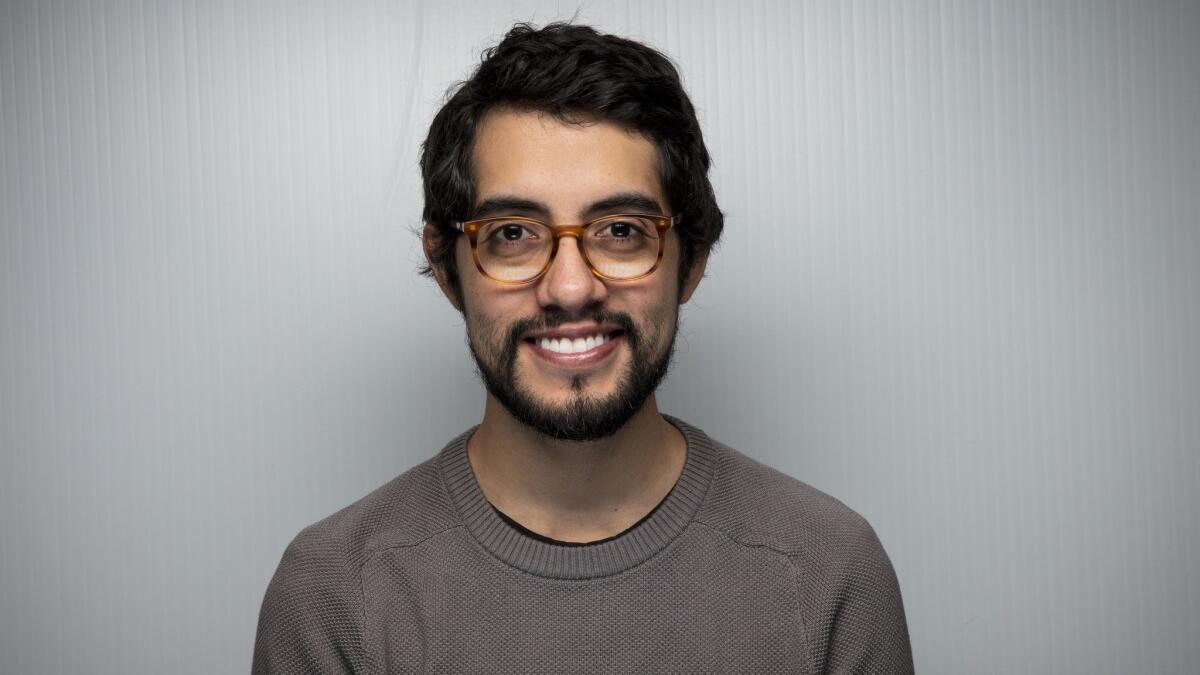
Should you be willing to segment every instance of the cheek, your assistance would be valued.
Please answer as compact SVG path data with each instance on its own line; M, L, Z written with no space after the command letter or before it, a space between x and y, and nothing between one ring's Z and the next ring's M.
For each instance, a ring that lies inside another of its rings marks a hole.
M464 306L475 335L485 335L492 323L486 312L480 311L483 307L495 305L493 301L486 297L488 292L486 281L476 267L468 239L463 235L456 244L455 254L458 276Z
M460 285L464 291L473 290L477 286L479 274L474 262L469 242L466 235L461 235L456 243L454 252L456 269L458 274Z
M677 307L672 291L674 283L660 283L641 290L636 297L625 296L632 303L623 310L629 312L640 331L642 342L639 351L654 353L662 349L673 329Z
M488 290L480 281L477 275L467 274L462 282L464 311L464 319L470 340L479 348L492 352L508 348L510 330L514 319L518 314L515 309L509 310L505 305L505 298L500 294L488 294Z
M651 323L649 329L651 334L650 338L653 342L656 348L660 348L667 340L673 327L674 313L672 306L667 298L668 302L658 306L650 318Z

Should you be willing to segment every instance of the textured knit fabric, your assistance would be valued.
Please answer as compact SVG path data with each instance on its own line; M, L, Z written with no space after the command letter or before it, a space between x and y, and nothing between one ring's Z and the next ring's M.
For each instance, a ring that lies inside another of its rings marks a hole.
M687 459L674 488L650 515L617 537L581 546L564 546L531 536L512 526L483 496L467 458L466 444L476 425L449 442L440 452L355 503L301 531L286 549L261 606L252 673L465 673L513 674L622 673L642 675L665 673L911 673L913 666L900 592L892 566L869 523L837 500L741 453L675 417L664 415L687 439Z

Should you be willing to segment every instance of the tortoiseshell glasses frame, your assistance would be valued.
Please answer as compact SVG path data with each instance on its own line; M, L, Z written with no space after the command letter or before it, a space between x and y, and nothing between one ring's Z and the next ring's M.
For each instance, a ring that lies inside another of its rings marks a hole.
M681 221L681 214L666 216L654 214L630 213L606 215L583 224L552 226L544 221L520 216L502 216L473 220L455 222L454 227L468 235L474 263L481 274L498 283L509 285L525 285L537 281L549 270L556 256L559 242L564 237L575 237L580 255L594 275L602 279L616 281L630 281L643 278L653 273L661 265L668 230ZM593 225L602 221L630 217L646 219L652 222L657 232L658 246L655 262L646 272L630 277L619 277L602 274L589 259L584 246L580 245L587 230ZM549 229L553 237L550 254L543 268L528 279L516 281L496 278L487 272L480 261L477 246L479 232L489 224L497 221L535 224Z

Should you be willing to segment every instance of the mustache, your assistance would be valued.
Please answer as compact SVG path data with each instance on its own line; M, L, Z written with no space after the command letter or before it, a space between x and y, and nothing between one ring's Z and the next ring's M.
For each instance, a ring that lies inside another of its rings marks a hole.
M508 343L515 348L521 340L523 335L536 331L540 332L550 330L568 323L591 321L601 325L614 325L622 329L631 347L637 345L640 334L632 318L627 314L622 312L600 311L587 316L571 316L563 312L554 312L531 318L516 321L510 328Z

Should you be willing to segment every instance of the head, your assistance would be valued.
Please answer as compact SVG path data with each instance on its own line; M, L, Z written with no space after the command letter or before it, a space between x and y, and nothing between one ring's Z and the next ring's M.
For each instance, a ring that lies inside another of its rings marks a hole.
M669 59L648 46L572 24L550 24L539 30L518 23L500 44L488 50L473 77L457 86L432 123L420 157L425 194L423 243L428 263L420 273L436 277L445 295L466 318L469 345L489 391L518 419L552 437L584 441L609 435L636 413L667 371L677 326L678 306L692 294L724 224L707 175L710 161L693 108ZM552 225L580 224L589 205L621 192L643 194L661 206L661 214L681 217L664 241L664 257L658 269L646 279L614 282L593 276L579 255L577 239L564 238L549 272L527 287L512 288L494 283L475 269L466 237L453 223L473 217L480 203L503 195L539 203L542 212L503 214L535 216ZM582 325L619 329L617 353L600 368L560 370L536 359L529 336Z

